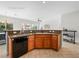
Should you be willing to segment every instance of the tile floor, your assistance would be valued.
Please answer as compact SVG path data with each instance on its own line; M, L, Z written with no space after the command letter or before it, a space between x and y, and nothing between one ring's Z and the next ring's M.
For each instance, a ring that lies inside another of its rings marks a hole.
M7 48L6 44L2 44L4 45L0 45L0 57L3 58L7 57L7 53L6 46Z
M59 51L55 51L52 49L35 49L27 53L20 57L21 58L79 58L79 43L74 44L66 42L61 43L63 44L61 49ZM2 52L3 52L1 56L1 53L0 53L0 57L3 58L7 58L6 53L6 46L5 48L6 45L5 45L1 47L0 45L0 52ZM3 50L1 50L1 49L2 49Z
M70 43L66 42L63 42L63 46L62 47L59 51L55 51L52 49L35 49L27 53L20 57L21 58L79 58L79 43L75 44Z

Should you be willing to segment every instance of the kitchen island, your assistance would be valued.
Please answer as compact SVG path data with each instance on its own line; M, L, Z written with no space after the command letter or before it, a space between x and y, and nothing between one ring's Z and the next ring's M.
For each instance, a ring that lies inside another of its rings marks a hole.
M17 31L8 31L8 44L7 44L7 47L8 47L8 55L9 57L14 57L14 55L16 56L17 55L17 53L22 53L23 56L23 52L25 53L30 52L31 50L33 50L33 49L52 49L58 51L61 47L62 44L61 44L61 41L62 41L61 36L63 35L61 33L63 32L59 30L47 30L46 32L45 30L38 30L38 31L37 30L36 31L34 30L33 31L31 30L31 31L29 31L29 33L27 33L28 31L25 32L23 33L20 32L20 31L18 31L18 34ZM18 42L20 40L20 43L16 43L16 44L15 43L16 41ZM16 32L17 34L14 35L13 32ZM17 51L18 50L19 52L14 52L16 50ZM17 47L13 47L17 45ZM20 51L20 48L22 51ZM16 40L15 38L17 38ZM24 49L24 51L22 49ZM18 39L18 38L20 38ZM20 44L20 43L22 43ZM22 41L21 41L22 40ZM19 47L18 46L19 46ZM18 47L18 48L17 47ZM19 49L19 50L18 49Z
M9 39L7 44L9 45L7 45L8 51L8 56L11 57L15 58L19 57L24 54L28 52L28 40L27 35L23 34L24 35L14 35L7 38Z

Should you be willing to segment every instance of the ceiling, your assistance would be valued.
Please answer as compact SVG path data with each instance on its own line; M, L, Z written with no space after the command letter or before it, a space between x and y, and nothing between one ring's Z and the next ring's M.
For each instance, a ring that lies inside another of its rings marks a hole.
M47 16L45 17L50 16L52 15L53 16L63 15L63 14L75 11L78 11L79 9L79 1L46 1L46 3L42 3L42 1L0 1L0 15L10 16L13 17L24 18L24 19L28 18L33 19L36 17L38 18L39 17L44 17Z

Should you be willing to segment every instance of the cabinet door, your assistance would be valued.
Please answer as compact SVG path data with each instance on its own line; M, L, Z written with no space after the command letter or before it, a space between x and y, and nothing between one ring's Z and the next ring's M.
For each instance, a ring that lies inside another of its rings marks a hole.
M8 40L7 49L8 47L7 53L8 51L8 55L11 59L13 56L13 46L12 48L14 39L11 39L9 36Z
M40 38L35 38L35 48L43 48L43 38L39 37Z
M62 48L61 47L61 35L58 35L58 49Z
M28 43L28 49L29 51L33 49L34 49L34 36L29 36Z
M58 43L58 35L53 35L52 37L51 44L53 45L51 45L53 49L57 49Z
M51 43L50 39L51 38L44 38L44 48L50 48L50 44L51 46L50 41Z

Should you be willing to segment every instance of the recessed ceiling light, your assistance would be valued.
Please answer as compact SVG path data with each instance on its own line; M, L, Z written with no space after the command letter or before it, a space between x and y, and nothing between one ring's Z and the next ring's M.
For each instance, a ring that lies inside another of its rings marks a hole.
M41 2L44 4L47 2L45 1Z

